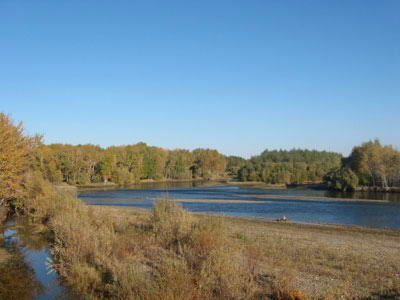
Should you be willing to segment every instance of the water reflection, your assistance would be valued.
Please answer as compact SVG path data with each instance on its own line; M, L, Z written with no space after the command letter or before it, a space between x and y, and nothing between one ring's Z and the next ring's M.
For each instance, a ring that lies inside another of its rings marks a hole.
M374 192L361 191L353 192L345 192L327 191L326 193L325 191L325 196L329 197L340 198L344 198L372 200L380 200L394 202L400 202L400 193L398 193L392 192L394 193Z
M200 181L175 182L171 181L165 182L153 182L143 183L122 187L117 186L100 188L102 187L85 188L80 190L81 194L91 193L89 192L92 191L131 190L151 190L155 189L164 191L167 195L171 189L181 188L204 187L223 187L223 189L227 191L232 190L240 190L242 191L249 190L256 194L278 195L299 196L325 197L351 199L376 200L380 200L394 202L400 202L400 193L369 192L365 191L349 192L332 191L321 189L315 189L300 187L293 187L285 189L273 189L243 186L227 185L223 182L213 181Z
M173 184L163 185L162 187L155 185L149 185L142 187L96 191L81 191L80 198L88 204L130 206L145 208L151 208L155 198L167 197L177 199L209 199L220 200L220 203L193 202L182 202L183 207L189 210L197 212L205 212L238 216L245 216L269 218L280 218L285 215L291 220L300 222L319 223L349 224L375 227L400 228L400 202L393 201L389 202L376 202L368 200L360 201L335 201L331 199L320 199L325 196L335 197L342 196L348 198L357 197L356 194L334 194L321 190L299 189L261 189L242 186L206 185L198 184L182 184L178 186ZM223 200L252 200L247 203L224 203ZM398 195L386 194L389 200ZM375 192L376 200L386 200L381 198ZM268 199L267 203L260 203L265 200L266 196ZM375 194L368 194L369 198Z
M23 276L23 274L30 274L30 280L35 284L26 284L25 290L25 294L31 294L26 299L36 299L44 300L51 299L75 299L67 288L61 285L57 273L48 267L51 260L51 255L49 249L48 237L42 233L43 228L40 228L40 225L33 225L23 220L17 220L17 222L9 223L4 232L5 239L8 245L13 246L17 252L21 255L21 262L31 271L27 272L23 270L16 270L17 274L22 273L18 276ZM9 291L15 294L7 299L24 299L19 296L20 290Z
M24 260L24 257L18 249L16 242L16 239L13 239L11 231L5 230L4 235L2 236L0 248L0 257L2 258L0 264L0 299L33 299L43 294L44 288L42 284L36 279L34 269L27 264Z

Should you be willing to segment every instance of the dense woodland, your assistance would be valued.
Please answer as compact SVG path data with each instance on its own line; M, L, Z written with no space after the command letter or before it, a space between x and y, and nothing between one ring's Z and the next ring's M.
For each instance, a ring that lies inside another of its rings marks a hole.
M169 150L140 143L133 145L115 146L104 149L94 145L79 145L75 146L62 144L43 145L38 138L30 144L37 144L34 154L33 169L42 173L46 179L54 183L63 183L74 184L113 183L123 185L130 184L144 180L183 180L202 179L207 180L225 177L236 178L241 181L260 181L270 184L294 184L317 183L325 182L329 188L346 191L355 189L360 186L387 188L400 186L400 152L391 146L382 146L379 141L370 141L354 148L350 156L344 158L341 154L323 151L299 150L301 149L265 151L259 155L247 160L241 157L233 156L226 157L215 150L206 149L186 150Z
M237 171L238 178L242 181L262 181L269 184L299 184L317 182L321 182L325 174L332 169L340 166L342 157L340 154L329 152L321 151L299 150L295 149L289 151L285 150L273 151L266 150L261 155L253 157L247 161L238 161L239 167Z
M134 183L144 179L163 180L211 179L220 177L224 175L226 166L226 158L215 150L205 149L197 149L192 151L184 150L167 150L162 148L149 146L144 143L139 143L134 145L115 146L104 149L98 146L90 145L80 145L74 146L61 144L41 145L36 152L34 166L35 170L39 171L49 180L54 183L85 184L105 182L112 182L118 184L125 184Z
M128 184L148 179L153 180L165 180L216 179L226 176L237 178L242 181L261 181L272 184L300 184L310 182L320 182L328 171L340 166L341 154L306 150L276 151L265 151L259 156L254 157L248 160L235 156L226 157L215 150L206 149L186 150L168 150L157 147L149 146L143 143L133 145L115 146L106 149L93 145L79 145L75 146L62 144L40 145L35 153L34 169L41 172L45 178L54 183L84 184L112 182L118 184Z

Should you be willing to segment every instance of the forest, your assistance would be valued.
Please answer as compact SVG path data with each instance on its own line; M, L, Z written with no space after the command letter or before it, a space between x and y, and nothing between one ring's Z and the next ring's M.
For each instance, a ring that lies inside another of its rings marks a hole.
M205 149L196 149L192 151L178 149L174 150L168 150L158 147L149 146L144 143L139 143L134 145L114 146L105 149L94 145L76 145L56 144L46 145L41 143L36 152L33 166L35 170L41 172L45 178L54 183L84 184L112 182L119 185L129 184L148 179L153 180L162 180L215 179L224 175L226 166L226 158L215 150Z
M239 181L262 181L269 184L299 184L321 182L325 174L331 169L339 167L341 163L342 156L337 153L321 151L293 149L294 150L276 150L272 151L266 150L258 156L253 157L247 161L237 161L238 168L237 174Z
M237 157L228 157L227 169L241 181L260 181L270 184L293 184L320 183L324 182L328 188L336 190L347 191L352 191L362 187L380 188L380 190L390 190L394 188L400 187L400 152L394 147L390 145L382 145L379 140L364 142L359 146L355 146L348 157L344 157L340 154L331 152L303 150L298 149L290 150L276 150L272 151L266 150L261 155L253 157L248 160L241 159Z
M236 179L240 181L261 182L269 184L278 184L295 185L325 182L328 188L345 191L355 190L359 187L379 187L385 189L400 186L400 152L392 146L384 146L378 140L366 142L359 146L354 147L350 155L345 157L338 153L322 151L297 149L287 150L266 150L257 156L247 159L236 156L225 156L216 150L208 149L196 149L192 151L180 149L170 150L139 143L133 145L115 146L104 148L92 144L80 145L56 144L45 145L39 136L33 140L36 145L32 168L43 175L45 179L53 183L59 184L63 182L72 185L81 185L103 183L112 183L120 185L132 184L144 180L191 180L195 179L208 180L227 178Z

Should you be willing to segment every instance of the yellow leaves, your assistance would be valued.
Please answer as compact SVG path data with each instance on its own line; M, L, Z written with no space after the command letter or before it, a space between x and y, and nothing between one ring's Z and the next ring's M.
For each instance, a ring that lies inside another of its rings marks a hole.
M28 169L30 165L30 157L36 143L34 138L24 136L22 124L14 125L10 117L0 112L0 199L10 198L14 198L16 197L22 181L23 180L22 176Z
M350 162L351 166L361 178L368 178L368 182L364 182L364 184L375 186L381 185L382 187L395 186L400 184L400 152L390 145L381 145L379 141L377 140L364 143L360 146L354 148L350 158Z

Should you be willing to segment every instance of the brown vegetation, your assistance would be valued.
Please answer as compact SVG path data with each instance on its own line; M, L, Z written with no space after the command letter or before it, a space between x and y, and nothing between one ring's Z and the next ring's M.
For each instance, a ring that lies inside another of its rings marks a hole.
M55 267L70 285L79 293L94 299L105 297L120 299L249 299L267 296L281 290L282 286L274 286L272 281L259 280L269 271L264 268L263 258L257 255L257 249L248 247L229 237L222 217L205 217L199 218L184 210L177 203L167 200L159 200L150 214L142 212L126 214L107 208L86 206L74 197L60 193L45 181L33 178L28 189L32 192L25 200L26 210L34 220L47 224L54 235L53 253L56 263Z
M261 250L259 255L265 257L268 271L278 278L288 279L292 276L293 289L300 289L312 298L319 299L368 299L374 295L375 299L381 299L379 295L390 294L400 296L400 232L396 230L373 229L351 226L319 225L305 225L292 223L272 222L260 221L240 218L226 217L226 223L230 236L237 238L250 247L252 245Z
M256 299L265 298L286 299L325 298L363 298L390 293L397 296L400 292L400 231L343 226L304 225L298 224L269 222L227 217L218 217L192 214L182 209L173 201L160 200L151 212L137 209L86 206L75 198L61 194L45 182L36 182L31 188L39 196L26 199L27 207L35 207L32 217L47 224L54 234L54 253L57 269L74 290L93 299L107 296L116 299L217 299L221 298L238 299Z
M35 144L38 139L24 136L23 133L22 124L14 125L12 120L7 115L0 113L0 206L8 206L12 208L15 204L15 200L23 190L22 186L24 179L24 175L29 169L31 161L31 155Z

